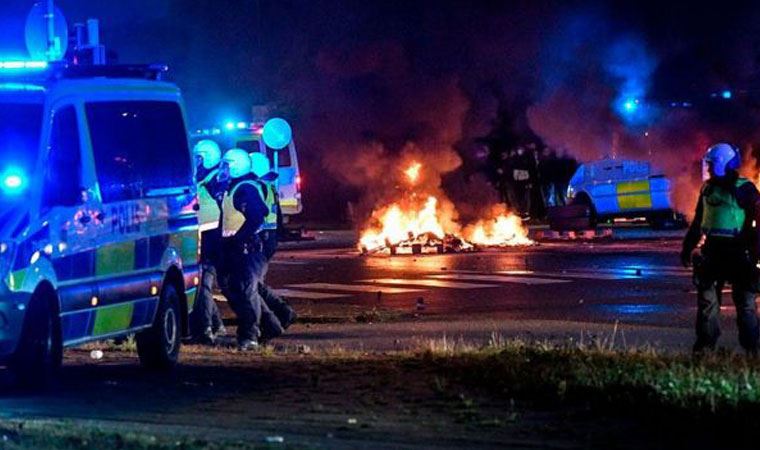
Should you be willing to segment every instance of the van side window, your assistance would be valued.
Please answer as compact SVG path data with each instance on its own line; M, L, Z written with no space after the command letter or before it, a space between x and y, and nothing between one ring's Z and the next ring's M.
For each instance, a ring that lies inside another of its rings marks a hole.
M48 208L56 206L75 206L81 203L81 165L80 142L76 112L74 106L66 106L54 112L51 130L49 149L45 171L45 179L42 203L43 208Z
M113 101L86 103L85 108L91 136L99 184L104 203L140 198L153 189L191 186L193 182L193 171L183 117L179 105L173 102L155 101Z
M276 151L278 154L278 167L290 167L292 164L290 156L290 145L278 151L271 148L267 146L266 148L267 154L268 159L269 157L270 162L273 161L274 155Z

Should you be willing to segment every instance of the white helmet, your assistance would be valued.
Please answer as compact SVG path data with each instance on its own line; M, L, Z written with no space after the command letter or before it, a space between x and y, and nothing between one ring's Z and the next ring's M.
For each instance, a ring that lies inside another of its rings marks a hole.
M220 163L222 155L218 144L212 140L205 139L200 141L194 146L193 151L194 155L201 158L202 164L205 169L211 169Z
M229 166L229 176L234 179L239 178L248 174L251 173L251 161L246 151L238 148L233 148L226 152L221 160Z
M261 178L268 174L270 171L270 162L266 155L259 152L255 152L250 155L251 165L251 171L256 177Z
M741 162L741 157L738 148L730 144L723 142L714 145L708 148L703 160L703 164L711 163L713 174L716 176L721 177L726 175L727 170L738 170Z

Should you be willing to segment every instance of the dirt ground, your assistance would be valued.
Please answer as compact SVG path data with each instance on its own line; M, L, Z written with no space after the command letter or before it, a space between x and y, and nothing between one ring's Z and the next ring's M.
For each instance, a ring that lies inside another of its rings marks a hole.
M103 359L92 360L89 349L69 350L59 385L47 393L30 395L6 389L0 400L0 448L85 448L233 448L505 448L669 448L672 442L660 435L658 427L618 415L600 414L586 405L541 405L454 379L415 355L328 350L291 349L287 350L268 348L257 354L240 353L232 348L183 347L182 365L171 374L144 372L138 365L135 353L128 346L107 348ZM36 429L47 435L50 427L62 433L62 441L42 441L21 431ZM129 436L138 436L152 445L130 444Z

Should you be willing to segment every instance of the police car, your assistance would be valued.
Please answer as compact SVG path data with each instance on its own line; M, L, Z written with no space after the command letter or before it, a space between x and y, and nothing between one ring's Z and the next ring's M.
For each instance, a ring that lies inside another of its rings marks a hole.
M300 214L303 208L301 191L302 181L298 161L297 146L292 138L286 147L280 150L275 150L266 145L262 137L264 124L247 122L228 122L222 127L196 130L192 135L192 143L194 144L204 139L213 139L224 150L239 148L251 153L258 152L266 155L276 169L278 176L276 183L280 205L281 218L286 224L290 216Z
M168 368L176 363L199 281L198 256L199 249L195 189L182 97L177 86L159 80L164 68L156 66L81 66L33 61L0 62L0 327L0 364L7 365L26 382L44 382L61 363L63 348L93 341L135 334L140 362L147 367Z
M662 227L669 223L678 221L671 202L671 181L661 173L653 171L651 164L647 161L605 158L600 160L580 165L569 182L567 197L570 204L586 206L590 217L590 225L594 226L597 222L619 218L644 218L655 227Z

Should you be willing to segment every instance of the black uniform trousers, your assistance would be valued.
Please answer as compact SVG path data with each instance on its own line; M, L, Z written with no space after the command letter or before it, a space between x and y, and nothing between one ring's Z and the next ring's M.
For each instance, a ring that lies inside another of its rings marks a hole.
M701 256L694 261L694 282L697 288L698 296L696 328L697 340L694 347L695 351L714 348L720 335L719 318L722 289L727 281L732 287L732 299L735 305L740 344L748 352L757 353L759 330L755 300L755 269L744 246L724 240L716 242L708 239L701 251Z

